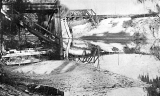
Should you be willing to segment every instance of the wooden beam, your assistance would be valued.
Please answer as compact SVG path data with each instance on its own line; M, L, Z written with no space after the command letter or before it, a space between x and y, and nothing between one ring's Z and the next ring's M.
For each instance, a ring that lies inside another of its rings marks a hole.
M6 10L8 11L12 11L12 10L13 8L19 12L24 13L38 13L43 11L48 12L52 12L53 14L53 12L57 13L58 8L57 10L58 6L55 4L57 3L4 3L1 5L6 5L11 7L12 9Z
M42 34L39 32L38 32L35 30L26 25L24 25L28 30L30 32L36 36L44 40L45 41L49 42L50 43L54 43L56 42L46 37Z
M56 3L35 3L25 2L21 2L23 3L22 4L29 5L56 5ZM11 5L16 4L16 2L2 2L2 5ZM22 3L18 3L19 4L21 4Z

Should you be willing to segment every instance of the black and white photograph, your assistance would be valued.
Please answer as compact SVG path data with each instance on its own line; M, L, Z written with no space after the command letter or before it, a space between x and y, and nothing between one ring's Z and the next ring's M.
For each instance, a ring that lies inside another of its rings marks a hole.
M160 0L0 0L0 96L160 96Z

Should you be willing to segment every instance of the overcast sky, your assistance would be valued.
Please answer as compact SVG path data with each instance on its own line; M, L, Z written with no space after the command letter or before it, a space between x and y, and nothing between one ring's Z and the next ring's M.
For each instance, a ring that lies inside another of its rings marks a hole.
M65 5L70 9L93 9L97 14L101 14L105 15L108 14L140 14L149 12L146 10L150 8L152 9L155 9L155 7L153 7L153 3L152 5L150 1L148 4L148 1L145 5L145 6L142 4L138 4L136 0L61 0L61 3Z

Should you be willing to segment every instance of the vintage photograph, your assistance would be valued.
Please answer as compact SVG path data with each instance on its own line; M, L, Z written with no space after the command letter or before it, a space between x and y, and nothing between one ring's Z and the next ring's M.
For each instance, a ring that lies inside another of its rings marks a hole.
M0 96L160 96L160 0L0 0Z

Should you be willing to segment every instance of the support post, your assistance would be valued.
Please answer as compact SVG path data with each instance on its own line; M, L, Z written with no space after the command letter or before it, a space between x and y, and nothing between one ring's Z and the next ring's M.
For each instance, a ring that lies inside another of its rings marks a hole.
M56 38L56 41L58 45L57 48L57 55L58 55L60 60L63 60L64 58L63 44L62 32L61 25L61 19L60 8L60 4L57 5L58 13L56 13L54 17L55 17L54 20L54 30L51 29L55 35L56 36L59 38Z
M0 13L0 26L1 38L1 55L2 53L2 48L3 44L2 46L3 40L2 41L3 38L3 32L1 22L2 24L2 16L1 12ZM0 2L0 11L1 11L2 7L2 0Z
M3 52L3 32L1 23L2 21L1 22L2 19L0 17L0 26L1 38L1 43L0 41L1 45L1 56Z
M60 4L57 5L59 5L58 8L58 14L59 16L58 15L59 19L58 17L59 21L58 25L59 23L58 27L59 31L58 29L59 37L59 44L60 47L59 52L61 61L63 58L64 60L64 56L63 45L63 39L62 35L61 22L61 18L60 14L61 16L60 9Z

